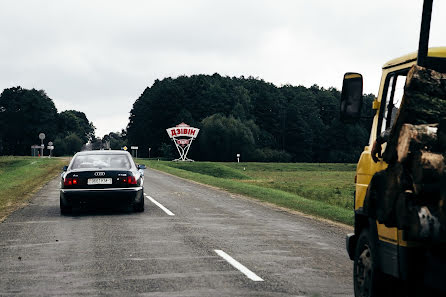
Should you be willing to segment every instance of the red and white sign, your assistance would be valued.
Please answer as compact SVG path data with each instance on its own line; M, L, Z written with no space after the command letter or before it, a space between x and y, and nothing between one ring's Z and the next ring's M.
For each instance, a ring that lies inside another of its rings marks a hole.
M177 139L176 142L177 144L185 146L183 145L186 145L190 143L190 140L188 139Z
M194 161L187 158L187 154L189 150L193 140L198 136L199 130L198 128L191 127L183 122L175 127L166 129L166 131L174 143L181 158L179 158L174 161Z
M198 135L200 129L192 127L184 123L182 123L174 127L166 129L167 132L170 138L179 137L190 137L195 139Z

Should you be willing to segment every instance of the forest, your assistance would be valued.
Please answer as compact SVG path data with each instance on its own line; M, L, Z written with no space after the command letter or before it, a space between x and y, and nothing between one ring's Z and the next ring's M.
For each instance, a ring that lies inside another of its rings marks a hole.
M216 74L184 76L157 80L136 99L131 110L127 127L118 132L112 132L100 138L95 135L95 127L83 112L72 110L58 112L52 99L42 90L14 87L3 90L0 96L0 155L30 155L30 145L39 144L38 134L44 131L47 137L45 143L52 141L55 147L54 156L71 155L82 149L120 149L125 146L139 146L139 157L147 157L151 147L151 157L173 160L178 156L174 145L165 130L183 122L200 129L199 135L191 147L188 157L198 161L234 161L239 153L242 161L277 162L356 162L368 140L373 113L371 106L374 94L364 94L363 117L359 122L352 124L341 123L339 116L340 92L334 88L327 89L314 85L310 87L285 85L279 87L260 79L251 77L224 77Z
M250 77L225 77L215 74L184 76L156 80L151 87L147 87L133 105L126 130L127 144L139 146L139 156L147 156L149 146L153 157L163 157L169 159L177 157L174 145L168 136L165 129L175 126L183 122L200 129L200 134L191 147L189 157L195 160L220 161L234 161L238 153L243 161L280 162L356 162L364 147L368 142L373 113L371 106L375 96L371 94L364 95L363 117L357 124L342 124L339 117L340 92L334 88L325 89L316 85L310 87L286 85L278 87L261 79Z
M39 133L44 132L46 136L44 143L47 145L49 141L53 142L55 148L54 155L72 155L78 151L80 151L85 144L96 139L94 135L95 128L83 112L73 110L69 110L58 113L58 112L52 99L48 97L44 90L26 89L19 86L3 90L0 96L0 155L31 155L30 145L40 145Z

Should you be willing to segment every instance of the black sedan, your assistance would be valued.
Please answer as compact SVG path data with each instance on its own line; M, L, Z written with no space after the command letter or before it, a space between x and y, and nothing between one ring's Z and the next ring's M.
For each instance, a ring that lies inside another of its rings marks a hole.
M107 206L113 203L125 203L131 206L135 212L144 212L144 173L145 165L136 165L128 152L111 150L103 151L86 151L77 153L72 159L69 165L64 167L64 171L61 176L60 199L60 208L61 214L67 214L71 212L74 207L79 207L85 204L100 204Z

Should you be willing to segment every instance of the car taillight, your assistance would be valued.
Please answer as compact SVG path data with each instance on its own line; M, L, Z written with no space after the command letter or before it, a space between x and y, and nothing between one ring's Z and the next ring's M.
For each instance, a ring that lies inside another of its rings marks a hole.
M65 178L64 181L64 186L69 186L78 185L78 178Z
M125 184L126 183L130 185L136 185L137 183L137 181L135 177L133 176L128 176L127 178L123 180Z
M135 176L128 176L120 179L121 184L128 185L137 185L137 178L136 180Z

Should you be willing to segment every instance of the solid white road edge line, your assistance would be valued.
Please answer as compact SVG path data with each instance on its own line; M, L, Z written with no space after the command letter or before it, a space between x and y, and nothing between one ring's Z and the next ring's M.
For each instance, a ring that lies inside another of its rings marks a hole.
M253 272L243 265L234 259L222 250L214 250L217 254L225 260L235 268L242 272L244 274L250 279L254 281L264 281L263 279L258 276Z
M164 211L167 215L172 216L176 215L173 213L168 209L161 204L157 201L148 195L145 195L148 199Z

